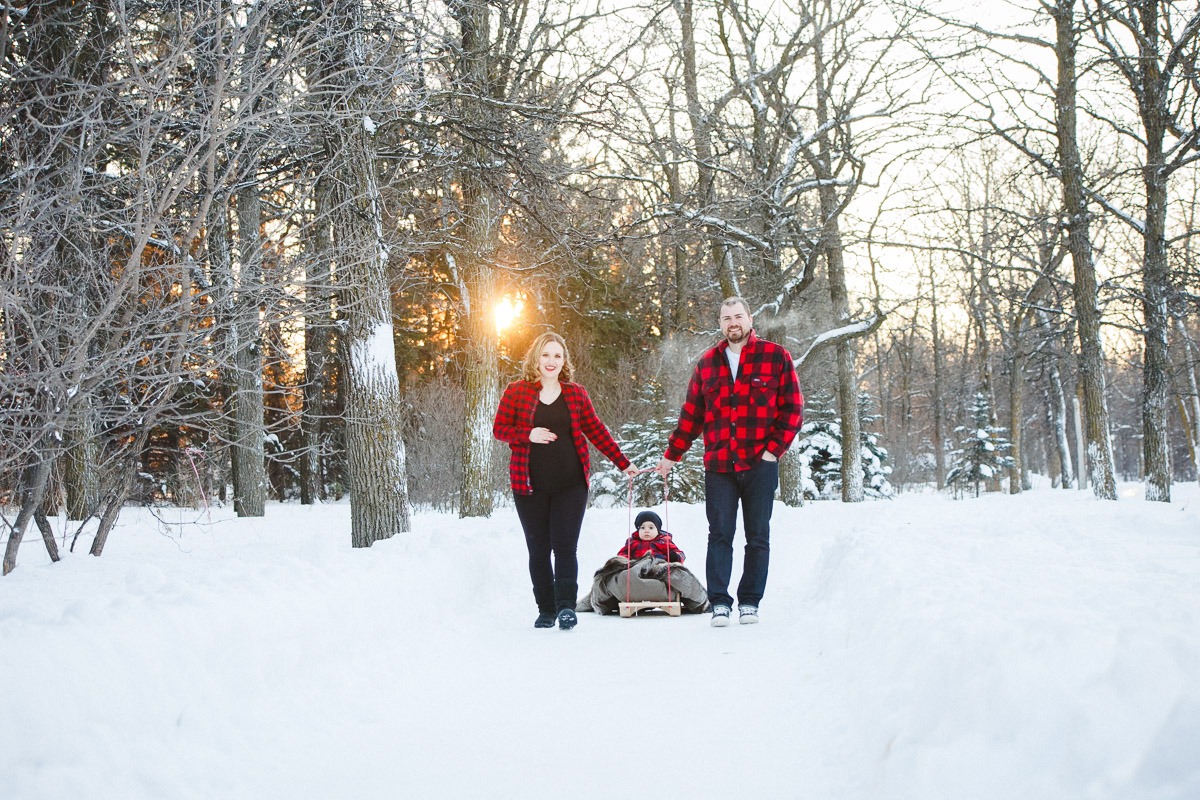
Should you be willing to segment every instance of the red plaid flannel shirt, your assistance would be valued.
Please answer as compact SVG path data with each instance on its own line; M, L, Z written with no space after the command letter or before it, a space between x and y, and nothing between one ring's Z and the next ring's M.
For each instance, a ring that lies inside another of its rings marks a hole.
M529 471L530 434L541 388L540 383L522 380L510 383L503 394L494 422L493 431L495 438L511 444L510 481L514 494L528 495L532 493ZM589 440L620 469L625 470L630 464L609 432L596 414L586 390L580 384L561 382L562 392L570 414L574 443L587 481L590 463L587 441Z
M734 382L726 357L727 342L723 341L702 355L691 377L677 427L670 437L665 455L668 460L679 461L698 435L703 431L705 448L704 465L707 471L726 472L749 469L760 461L764 450L779 458L787 450L801 426L803 399L791 356L783 346L758 338L752 330L741 350L738 378Z

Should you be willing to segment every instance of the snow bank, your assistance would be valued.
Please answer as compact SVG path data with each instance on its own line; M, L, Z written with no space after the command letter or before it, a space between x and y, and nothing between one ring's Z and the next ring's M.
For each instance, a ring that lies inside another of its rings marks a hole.
M1200 795L1200 685L1200 498L1192 486L1176 486L1173 504L1147 504L1130 485L1119 503L1095 501L1088 492L1047 491L955 501L928 494L850 506L830 502L776 510L770 582L761 625L712 630L704 617L622 619L585 614L574 632L535 631L521 530L511 507L474 521L433 513L416 514L413 531L358 552L349 547L349 506L273 505L257 520L171 510L161 519L129 510L99 560L79 553L51 566L35 541L22 547L19 570L0 581L0 763L4 798L395 798L662 796L669 775L674 796L792 798L1194 798ZM589 511L580 548L581 570L587 576L621 545L630 516L624 507ZM667 525L702 577L706 530L702 505L671 505Z

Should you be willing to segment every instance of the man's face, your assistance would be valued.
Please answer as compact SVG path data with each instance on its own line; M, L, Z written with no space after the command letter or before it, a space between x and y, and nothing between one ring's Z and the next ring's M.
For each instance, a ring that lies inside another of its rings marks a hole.
M719 320L721 332L725 339L732 344L738 344L745 340L752 327L752 318L742 304L737 303L730 305L725 305L721 307Z

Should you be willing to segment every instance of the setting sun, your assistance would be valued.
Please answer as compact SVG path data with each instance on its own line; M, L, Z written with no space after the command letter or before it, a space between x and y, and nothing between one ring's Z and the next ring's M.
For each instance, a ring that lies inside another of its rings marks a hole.
M514 304L510 298L504 297L495 307L494 311L497 333L501 333L512 324L519 315L524 304L519 300Z

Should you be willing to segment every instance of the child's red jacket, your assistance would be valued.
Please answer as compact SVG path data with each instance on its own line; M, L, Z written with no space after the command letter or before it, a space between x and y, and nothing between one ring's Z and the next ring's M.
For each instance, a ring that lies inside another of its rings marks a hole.
M654 539L647 541L640 539L636 534L629 539L617 555L634 561L649 555L672 562L683 562L685 555L674 543L669 532L663 531Z

